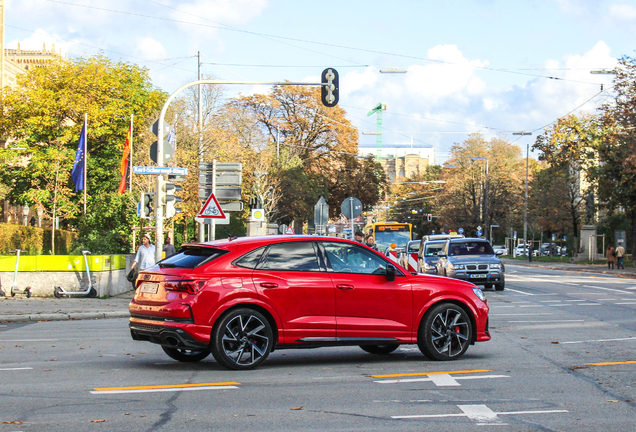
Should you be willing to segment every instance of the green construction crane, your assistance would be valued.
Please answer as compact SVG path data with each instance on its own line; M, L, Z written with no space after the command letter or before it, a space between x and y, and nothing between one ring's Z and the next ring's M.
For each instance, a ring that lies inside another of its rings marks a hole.
M377 113L376 149L377 154L376 157L378 161L382 159L382 111L386 109L386 105L381 103L377 104L366 116L370 116Z

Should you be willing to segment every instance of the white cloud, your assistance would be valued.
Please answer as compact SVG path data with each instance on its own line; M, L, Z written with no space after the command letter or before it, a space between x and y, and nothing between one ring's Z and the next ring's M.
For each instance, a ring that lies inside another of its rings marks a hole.
M636 8L633 4L621 3L616 4L612 4L609 8L609 13L612 18L623 21L628 21L633 22L636 18Z
M151 37L145 37L137 40L137 44L136 51L137 55L147 59L158 60L164 59L170 56L167 51L164 47L162 43Z

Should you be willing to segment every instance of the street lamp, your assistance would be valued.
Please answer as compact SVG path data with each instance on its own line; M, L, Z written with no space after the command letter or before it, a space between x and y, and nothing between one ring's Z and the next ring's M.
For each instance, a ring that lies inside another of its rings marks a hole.
M489 163L488 158L484 157L471 157L472 160L486 160L486 178L484 198L484 206L485 214L484 221L485 229L488 229L489 223L489 214L488 201L489 195L488 197L489 187Z
M44 211L42 207L38 207L37 211L38 219L38 227L42 228L41 227L42 217L44 213Z
M525 194L524 217L524 248L527 252L528 249L527 242L527 222L528 200L528 187L529 165L529 143L527 143L526 162L526 171L525 190ZM519 135L521 136L532 135L532 132L522 131L517 132L513 132L513 135Z

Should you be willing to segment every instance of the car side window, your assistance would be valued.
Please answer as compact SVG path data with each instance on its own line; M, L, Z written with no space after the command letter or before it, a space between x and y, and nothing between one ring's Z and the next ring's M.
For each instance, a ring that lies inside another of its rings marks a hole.
M376 254L364 248L347 243L331 242L323 242L328 261L331 268L334 272L345 273L368 274L386 274L386 262Z
M287 271L312 272L318 272L322 270L313 242L304 242L296 241L292 242L277 243L270 246L266 256L261 262L258 267L259 270Z
M259 262L262 255L266 248L267 247L261 247L246 254L234 261L233 264L234 265L250 269L255 269Z

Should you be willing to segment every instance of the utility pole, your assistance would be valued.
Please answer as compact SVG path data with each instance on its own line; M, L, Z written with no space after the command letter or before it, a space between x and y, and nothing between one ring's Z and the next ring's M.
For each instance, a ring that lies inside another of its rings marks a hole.
M198 84L198 111L197 118L199 147L198 145L199 161L200 165L203 161L203 156L202 133L202 84ZM202 223L198 223L198 236L199 242L203 242L205 239L205 225ZM202 52L198 51L198 80L201 81L202 79L201 62L201 53Z
M527 223L528 201L528 189L529 167L529 143L527 143L526 162L526 169L525 190L525 194L524 217L524 246L526 250L528 250L527 239ZM514 132L513 135L518 135L523 136L528 135L532 135L532 132L520 131L522 132Z

